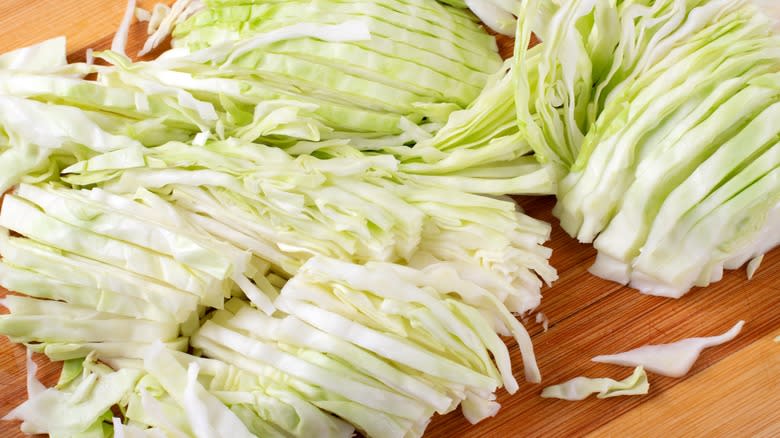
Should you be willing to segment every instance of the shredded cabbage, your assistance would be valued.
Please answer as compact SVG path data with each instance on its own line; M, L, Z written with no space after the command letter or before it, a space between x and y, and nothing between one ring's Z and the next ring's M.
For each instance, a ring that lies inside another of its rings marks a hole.
M539 305L542 280L550 284L557 276L548 263L549 250L540 245L549 238L550 226L517 212L513 202L490 199L428 184L396 173L397 163L392 157L358 155L320 160L310 156L291 157L279 149L230 140L223 142L210 142L197 149L178 142L146 150L139 163L122 160L131 168L116 173L121 163L111 164L112 170L103 170L108 159L105 155L71 166L64 179L71 184L99 184L116 193L132 192L141 187L156 191L179 208L190 212L189 216L209 232L255 254L292 274L311 256L319 254L351 261L404 261L417 268L441 261L456 262L459 269L488 289L514 312L523 313Z
M630 395L640 395L647 394L649 390L649 384L646 373L642 367L638 366L630 376L621 381L617 381L610 378L597 378L577 377L561 384L545 387L541 394L542 398L554 398L573 401L582 400L595 393L596 393L598 398L605 398Z
M682 377L691 369L703 349L723 344L734 339L741 331L744 321L740 321L726 333L718 336L693 338L685 339L669 344L643 346L626 352L609 355L602 355L592 358L594 362L608 363L626 366L640 366L649 371L659 374L672 377Z
M654 295L680 297L692 288L720 280L724 269L735 269L780 244L777 215L780 196L778 128L776 122L778 107L777 72L780 41L770 9L761 10L751 1L704 0L690 1L632 1L614 2L597 0L556 3L526 2L518 32L519 40L527 43L533 30L544 42L532 49L516 45L517 90L515 96L519 126L537 157L561 170L555 210L563 228L582 242L592 242L599 255L590 272Z
M557 279L545 244L552 227L522 213L506 194L557 194L556 213L566 231L599 249L594 273L657 295L677 296L749 261L748 276L754 275L763 254L780 243L780 106L777 21L746 0L581 0L545 2L537 0L321 0L180 0L144 15L131 1L110 50L94 54L105 63L67 64L64 38L0 55L0 190L7 191L0 209L0 285L25 295L3 298L0 333L28 346L28 399L8 416L23 420L22 431L56 436L185 437L237 436L302 437L420 437L433 416L458 409L472 424L498 414L497 389L516 394L519 389L505 335L517 341L527 382L541 381L530 336L514 314L527 314L540 304L542 286ZM625 380L579 378L543 389L542 396L576 400L648 393L646 371L685 374L702 348L736 337L741 323L725 334L593 359L640 366ZM149 23L143 55L171 35L173 48L152 61L134 62L124 53L133 14ZM65 362L58 386L45 389L35 378L32 351ZM518 35L515 56L502 65L495 40L467 8L498 33ZM527 48L533 31L543 43Z
M125 12L118 28L112 41L111 50L120 54L124 55L126 48L130 25L135 14L136 4L136 0L128 0Z
M36 394L6 415L5 420L13 419L22 421L21 431L28 434L48 433L54 436L70 436L97 431L103 436L103 422L112 418L110 407L118 403L135 385L142 373L136 370L126 369L114 371L102 365L96 364L90 365L85 361L84 374L57 388L48 388Z

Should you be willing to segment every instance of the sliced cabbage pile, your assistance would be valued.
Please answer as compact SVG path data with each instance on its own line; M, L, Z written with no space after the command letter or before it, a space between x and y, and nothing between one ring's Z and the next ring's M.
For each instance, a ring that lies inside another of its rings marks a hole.
M447 262L420 270L379 261L360 265L319 256L309 260L282 288L275 302L281 311L271 316L254 307L239 294L193 324L168 322L163 333L162 323L125 317L70 303L9 296L4 304L13 312L2 317L2 329L18 342L37 342L31 347L67 361L58 387L31 393L30 398L6 417L23 420L23 432L92 436L96 431L129 428L135 432L165 436L253 436L351 436L355 428L369 436L388 437L421 436L433 413L448 413L462 404L464 416L473 423L496 414L495 390L503 386L512 393L517 390L507 347L496 331L514 334L524 355L526 379L539 381L530 339L522 326L487 290L465 279ZM15 333L26 322L55 311L64 319L48 321L49 331L27 329L20 339ZM200 356L186 354L187 341L160 343L180 331L189 335L189 344ZM83 360L82 380L66 385L61 384ZM121 409L123 420L108 410L115 405ZM113 367L102 365L91 365L97 359ZM76 358L88 351L86 360ZM100 334L98 330L117 332Z
M0 333L65 365L57 387L43 388L29 368L29 399L6 417L21 420L24 433L93 437L338 436L413 437L422 435L432 416L459 409L473 424L497 413L496 391L519 389L505 337L511 337L520 349L526 382L541 380L529 335L516 317L539 306L542 287L557 278L548 262L550 225L524 215L512 200L483 194L550 193L554 176L535 160L516 126L511 71L497 54L496 42L469 12L429 0L376 1L301 2L180 1L149 13L149 51L172 29L175 47L154 61L132 62L124 53L126 19L110 51L93 53L94 63L66 64L64 37L0 55L0 187L5 193L0 211L0 286L15 292L0 302L10 313L0 316Z
M725 269L734 269L753 259L748 272L752 275L765 252L780 244L780 86L780 36L772 29L777 27L777 9L752 1L713 0L602 1L534 2L525 3L519 30L522 43L527 43L533 30L544 42L530 51L517 43L517 110L522 132L540 160L556 165L565 176L559 184L555 212L565 230L583 242L593 242L599 255L590 272L655 295L679 297L695 286L704 286L721 278Z
M780 41L767 2L755 0L526 0L183 0L134 15L148 24L147 54L172 34L172 48L151 61L135 62L124 53L135 2L131 1L111 50L90 54L88 63L67 64L64 37L0 55L0 270L0 286L15 292L1 300L0 333L65 365L57 387L43 388L28 357L28 400L10 413L26 433L91 437L339 436L418 437L433 417L459 408L472 424L498 413L497 390L518 391L505 336L517 343L528 383L541 380L529 335L516 317L539 306L542 287L557 279L547 247L551 226L523 214L507 194L558 194L555 212L567 232L599 249L593 273L657 295L679 296L748 261L751 276L764 253L780 243L780 64ZM648 391L643 371L622 382L578 380L550 390L549 395L579 399L598 391L602 397ZM503 61L480 20L497 32L518 35L514 58ZM532 31L543 42L531 48Z
M549 250L540 245L549 236L549 226L515 211L513 203L452 191L394 184L342 160L293 159L279 149L244 146L257 157L235 162L241 149L229 143L196 147L173 143L147 151L149 167L85 171L112 161L104 155L69 166L60 182L22 183L4 197L0 221L5 233L0 242L0 285L27 296L8 295L2 303L11 313L0 317L0 333L56 360L75 360L88 354L119 369L143 369L156 342L164 349L186 352L190 348L250 373L273 372L280 380L299 379L307 386L297 397L345 420L370 436L420 436L433 413L447 413L460 405L469 421L476 422L496 414L495 391L504 386L510 393L518 390L506 346L498 334L515 336L523 355L527 381L540 381L530 338L511 311L528 311L539 304L542 274L552 281L556 273L548 265ZM11 417L34 423L41 402L33 397ZM169 435L168 425L130 418L132 426L161 428ZM65 187L63 183L87 184L101 186L81 189ZM71 433L51 423L48 433ZM348 434L343 427L334 429L331 435ZM180 430L199 430L194 422Z
M141 151L135 149L114 151L75 163L62 171L62 180L75 188L98 184L108 192L133 196L140 189L153 191L176 207L185 216L214 237L250 251L292 276L311 255L324 255L354 262L383 261L401 263L420 268L442 261L458 263L462 272L470 272L514 312L524 313L539 305L542 280L551 283L557 275L547 262L551 252L540 245L549 238L550 225L519 213L513 202L479 196L408 180L396 172L397 162L390 156L365 156L358 154L350 158L319 159L309 155L289 156L282 149L232 140L197 147L175 142Z
M56 360L78 360L88 355L137 380L136 370L150 373L171 397L155 394L159 401L148 401L137 387L135 405L129 392L106 403L128 409L122 420L103 415L106 407L97 394L85 406L79 397L48 390L42 400L34 396L10 415L24 421L23 431L68 434L96 429L95 422L122 421L123 427L162 430L164 436L188 436L202 427L188 411L191 403L204 404L210 427L220 426L215 415L238 416L252 433L293 423L264 411L255 386L241 383L228 395L212 389L186 393L187 379L199 379L199 372L165 365L157 376L148 365L157 350L188 352L191 347L200 355L268 381L261 385L282 385L307 411L325 436L349 436L352 430L343 420L372 437L420 436L434 413L448 413L462 404L464 414L472 423L496 414L495 391L502 387L513 393L518 389L506 344L498 335L514 335L523 355L527 381L540 381L529 336L507 305L517 310L535 308L540 296L534 263L554 274L547 264L548 251L538 244L550 227L514 212L485 208L484 223L458 225L434 217L436 210L457 211L453 206L415 198L422 205L430 202L430 214L397 198L393 205L417 213L418 223L410 231L430 238L406 266L390 262L361 260L358 251L381 250L375 258L396 256L380 243L383 234L355 239L347 221L340 231L327 214L354 215L371 202L363 198L348 211L350 192L335 185L321 189L343 200L346 208L313 201L305 209L306 196L267 187L256 190L257 201L205 181L201 187L196 183L143 188L127 195L105 183L104 188L72 189L53 183L21 184L3 199L0 222L6 231L0 244L0 285L25 295L8 295L1 304L11 312L0 317L0 333ZM515 242L487 226L492 214L517 227ZM472 254L465 239L482 233L474 227L484 227L485 247ZM44 398L54 396L63 424L39 419L54 402ZM164 411L171 424L154 417L156 403L174 403L176 411ZM89 422L70 425L68 418L83 408L95 415ZM343 185L354 189L371 184L346 177ZM390 202L393 193L376 186L372 193ZM489 234L510 246L491 251ZM500 266L502 254L516 268ZM400 229L386 240L406 238ZM154 181L156 176L140 174L139 180ZM484 198L486 204L512 204ZM232 410L222 409L215 399L226 403ZM87 377L91 386L102 377ZM378 225L362 228L366 234ZM376 247L359 247L360 241ZM301 427L301 437L311 430Z
M4 71L3 93L77 107L112 133L120 132L149 147L182 140L200 145L207 141L233 138L281 147L292 155L351 156L356 149L367 154L392 154L402 162L400 170L430 183L482 194L553 194L555 181L547 166L538 164L528 143L519 135L513 115L512 80L497 51L497 45L470 13L429 0L383 1L208 1L203 3L181 0L160 20L158 31L171 28L162 24L179 22L173 30L173 48L153 61L132 63L121 51L95 52L93 57L111 66L78 64L34 71ZM81 79L88 73L96 73L96 80Z

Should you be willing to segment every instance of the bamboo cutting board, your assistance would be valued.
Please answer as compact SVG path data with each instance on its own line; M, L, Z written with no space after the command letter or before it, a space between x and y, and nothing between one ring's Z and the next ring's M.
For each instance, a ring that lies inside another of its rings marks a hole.
M723 280L712 287L694 290L679 301L649 296L594 277L587 273L596 253L591 247L579 244L562 231L551 213L553 198L521 198L519 202L530 215L554 223L552 264L559 270L560 278L552 288L546 288L540 310L549 318L549 331L529 319L525 324L532 335L545 386L579 376L625 378L632 369L589 362L594 355L620 352L649 343L665 343L688 337L721 334L742 318L747 322L742 333L732 342L705 351L686 378L676 379L649 374L651 386L649 395L571 402L539 398L543 385L524 384L516 395L499 394L502 409L497 416L472 427L458 412L434 419L425 436L433 437L600 436L628 437L683 436L780 436L780 345L771 340L780 334L780 249L769 253L752 281L746 281L744 270L726 272ZM60 35L67 35L71 60L83 60L85 48L107 49L125 8L124 0L0 0L0 53ZM10 344L4 337L0 341L0 416L26 399L24 348ZM38 356L39 376L48 386L56 380L60 368ZM133 25L127 53L135 54L145 39L145 25ZM16 421L0 423L0 438L21 436ZM513 360L520 366L519 351L512 345ZM149 9L155 1L141 0L138 5ZM508 53L511 42L502 40L502 49Z

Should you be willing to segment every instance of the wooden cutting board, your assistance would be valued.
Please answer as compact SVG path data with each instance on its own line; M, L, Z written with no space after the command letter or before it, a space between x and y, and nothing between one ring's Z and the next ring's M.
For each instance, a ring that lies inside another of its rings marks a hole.
M780 437L780 345L771 341L780 334L780 249L769 253L752 281L746 281L744 270L727 272L722 281L705 289L695 290L679 300L649 297L586 273L596 254L591 247L577 243L562 231L550 213L554 200L548 197L519 199L527 213L554 224L552 262L561 276L552 288L546 288L540 310L550 319L548 331L529 319L525 324L532 334L545 386L579 376L625 378L631 369L590 362L592 356L628 350L649 343L665 343L688 337L721 334L742 318L747 322L742 333L729 344L706 350L686 378L676 379L649 374L651 386L649 395L576 402L543 399L538 396L543 386L524 384L516 395L499 394L502 409L497 416L472 427L458 412L434 419L425 436L434 437L597 436L749 436ZM124 0L1 0L0 5L0 53L62 34L68 36L71 60L83 60L85 48L107 49L125 7ZM0 416L25 399L24 348L12 345L4 337L0 342ZM40 376L46 385L54 383L60 367L37 356ZM127 53L135 54L145 38L145 25L133 25ZM16 421L0 423L0 438L21 436ZM513 359L520 365L518 348L512 346ZM155 1L141 0L139 6L150 8ZM508 51L512 41L502 41L503 51Z

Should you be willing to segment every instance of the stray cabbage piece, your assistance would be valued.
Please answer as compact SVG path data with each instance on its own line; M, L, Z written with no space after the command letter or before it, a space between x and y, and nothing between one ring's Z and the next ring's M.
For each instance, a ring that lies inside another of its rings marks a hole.
M607 363L625 366L640 366L651 372L671 377L681 377L688 373L701 353L705 348L714 347L733 340L740 332L745 322L740 320L736 325L726 332L718 336L690 338L684 339L673 343L656 345L647 345L636 349L621 353L597 356L591 359L595 362Z
M545 387L540 396L546 398L554 398L573 401L583 400L596 392L598 398L606 398L618 396L633 395L642 395L647 394L650 386L644 369L639 365L630 376L621 381L617 381L610 378L597 378L577 377L561 384Z
M516 28L516 23L517 19L515 15L519 9L521 1L517 0L498 1L494 0L464 0L465 3L472 12L480 18L482 22L496 32L508 36L513 36Z
M136 0L128 0L125 12L118 28L112 40L111 50L124 56L125 53L130 27L135 14L136 6Z
M150 52L160 45L170 34L175 25L185 20L205 7L204 1L198 0L177 0L174 4L169 7L162 3L156 4L150 13L143 14L145 19L148 14L147 20L142 20L137 11L138 21L149 21L147 28L149 36L147 40L137 56L143 56Z
M748 280L751 280L759 268L763 260L764 255L763 254L754 258L748 263L747 268L747 276Z
M140 7L136 7L134 13L135 17L138 22L149 22L151 18L151 12L145 9ZM161 5L163 4L159 3L157 3Z
M542 325L544 332L547 332L549 325L549 320L547 316L543 313L542 312L538 312L535 317L535 322Z
M28 399L33 397L45 391L45 386L38 380L36 375L37 371L37 364L33 361L32 356L33 351L28 347L26 350L26 369L27 373L26 380Z

